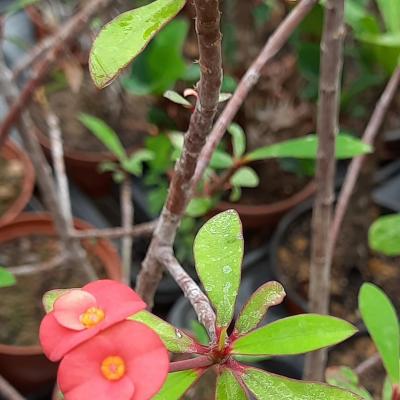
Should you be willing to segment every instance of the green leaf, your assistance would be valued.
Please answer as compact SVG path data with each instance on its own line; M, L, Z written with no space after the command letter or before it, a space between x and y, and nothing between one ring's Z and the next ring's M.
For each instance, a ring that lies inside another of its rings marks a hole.
M381 14L382 14L387 30L392 33L400 33L400 2L397 0L377 0L377 3Z
M62 295L70 291L72 289L55 289L53 290L48 291L43 295L42 299L42 303L44 308L47 314L53 310L54 302Z
M102 142L105 147L111 152L121 161L125 160L127 156L122 144L116 132L108 125L102 120L94 116L89 115L84 113L80 113L79 119L84 126L92 133L96 136L98 140Z
M269 324L240 337L232 343L232 354L253 355L288 355L305 353L336 344L345 340L357 332L356 328L348 322L334 317L314 314L303 314L282 319Z
M278 399L293 400L361 400L359 396L335 387L323 384L304 382L291 379L268 373L264 371L253 368L247 368L242 375L242 379L246 385L258 400L274 400Z
M187 207L186 211L186 215L187 215L194 218L200 217L204 215L212 208L214 203L212 199L208 198L201 198L197 197L192 199Z
M121 14L105 26L94 41L90 55L89 64L90 72L93 80L97 87L102 88L111 83L124 68L142 51L157 32L181 10L185 3L185 0L157 0L147 5Z
M235 377L232 372L228 369L224 368L217 378L216 391L216 400L246 400L247 398L246 394L240 384Z
M227 327L231 321L240 282L241 270L241 266L243 255L243 243L242 226L239 216L235 210L229 210L213 217L202 226L195 239L194 246L194 253L196 268L198 274L204 286L206 292L217 313L217 326L222 327Z
M181 330L168 323L147 311L141 311L127 318L130 320L143 323L144 324L156 332L168 350L175 353L193 353L197 352L197 345L195 341Z
M132 154L128 159L122 162L122 167L128 172L136 176L142 176L143 170L143 164L144 162L153 160L155 158L155 154L151 151L146 149L141 149Z
M256 328L262 320L271 306L280 304L283 300L286 294L283 287L280 283L272 281L264 284L254 292L242 309L237 319L233 333L234 336L241 336Z
M12 286L16 284L16 282L15 278L12 273L7 270L6 268L2 267L0 267L0 288L8 287Z
M400 214L393 214L378 218L371 226L368 234L370 247L374 250L382 253L388 256L396 256L400 255Z
M242 187L248 187L253 188L258 186L259 182L259 178L255 171L252 168L248 167L242 167L231 177L230 182L233 186Z
M393 392L392 383L391 385L390 378L387 376L386 376L382 390L382 400L392 400Z
M362 317L365 324L381 356L384 365L387 372L390 377L393 384L400 382L399 360L400 358L400 338L399 323L394 306L384 292L374 285L366 282L361 288L359 295L359 306Z
M350 391L358 395L365 400L374 400L373 398L365 388L360 385L358 377L356 373L351 369L347 367L329 367L326 372L326 381L331 385L336 386L342 389Z
M185 393L199 378L202 374L202 371L196 370L191 369L178 372L169 373L166 381L161 389L158 394L153 397L152 396L152 400L180 400Z
M276 158L289 157L307 159L317 159L318 139L316 135L308 135L303 137L289 140L269 146L263 147L255 150L247 154L245 158L249 161L262 160L270 158ZM373 152L372 151L372 147L364 143L360 140L352 136L342 133L337 136L336 141L336 159L345 159Z
M244 153L246 148L246 137L244 132L240 125L236 124L237 123L233 123L229 126L228 131L232 137L233 153L235 158L239 159Z
M192 108L192 104L182 96L178 93L172 90L169 90L164 93L164 97L177 104L179 104L184 106L188 108Z
M208 345L210 341L208 333L206 329L202 324L195 320L191 320L190 326L191 330L199 343L206 346Z
M229 195L229 200L232 202L236 202L240 200L242 192L241 188L237 186L233 186L231 190L230 197Z
M210 161L210 167L216 169L225 169L231 167L233 164L233 160L231 156L227 153L221 150L217 149L218 150L215 150Z
M183 57L183 48L189 27L188 22L182 19L176 19L169 24L162 30L158 34L144 52L138 56L132 65L130 75L126 76L122 79L123 86L129 91L137 95L149 95L147 94L161 95L169 89L174 87L177 80L182 78L186 70L186 63Z

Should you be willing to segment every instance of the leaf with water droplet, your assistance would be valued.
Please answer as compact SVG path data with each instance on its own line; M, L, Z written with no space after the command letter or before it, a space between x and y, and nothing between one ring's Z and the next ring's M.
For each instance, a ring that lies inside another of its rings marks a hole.
M224 368L220 374L218 375L216 389L216 400L246 400L247 397L242 387L233 374L231 370Z
M111 83L118 75L147 45L157 32L177 14L183 7L187 0L157 0L145 6L123 13L114 19L103 28L95 40L90 54L89 65L91 75L93 80L97 87L102 88Z
M128 318L129 319L137 322L141 322L156 332L168 350L175 353L189 353L196 352L199 345L195 341L195 340L179 329L159 318L153 314L147 311L141 311Z
M232 319L234 307L240 283L241 269L243 254L243 245L242 226L239 216L235 210L229 210L215 216L205 223L198 233L194 243L194 251L196 270L215 309L217 314L217 325L221 327L227 327Z
M302 314L278 320L262 327L236 339L232 344L232 354L249 355L289 355L300 354L315 350L336 344L348 338L356 333L357 329L349 323L341 319L329 316L314 314Z
M296 380L269 373L265 371L249 367L242 372L241 377L244 383L257 399L262 400L272 400L276 399L295 400L362 400L362 398L352 393L339 388L319 383L298 381Z
M186 370L177 372L169 373L167 379L164 384L160 391L151 399L155 400L176 400L181 399L186 392L199 378L203 374L204 370L198 370L190 369Z
M255 291L250 298L241 311L235 325L234 332L233 331L234 336L239 336L247 333L257 327L268 311L269 307L280 304L283 300L285 296L285 292L283 287L280 283L272 281L274 282L267 282Z

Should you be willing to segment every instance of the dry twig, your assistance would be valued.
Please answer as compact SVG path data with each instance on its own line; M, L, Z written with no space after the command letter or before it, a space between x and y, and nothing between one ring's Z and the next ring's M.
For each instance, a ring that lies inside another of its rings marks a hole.
M343 42L345 33L344 22L344 0L327 0L325 7L324 27L321 48L320 84L317 125L317 132L319 139L318 154L316 170L317 193L312 218L312 232L309 297L309 307L311 312L322 314L328 314L329 310L330 288L330 276L332 257L329 246L329 236L331 228L334 194L335 164L335 138L338 133L339 103L341 74L343 63ZM304 374L306 380L323 380L327 357L327 351L324 349L307 355Z
M133 226L134 212L131 196L132 184L129 176L125 173L125 178L121 185L120 192L121 209L122 221L122 227L127 231ZM132 246L132 236L128 234L122 237L122 273L124 283L130 286L131 270Z

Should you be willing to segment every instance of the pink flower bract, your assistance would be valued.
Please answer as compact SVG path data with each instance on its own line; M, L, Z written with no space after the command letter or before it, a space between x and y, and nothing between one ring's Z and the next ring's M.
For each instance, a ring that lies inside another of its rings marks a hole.
M53 310L45 316L41 323L39 337L44 352L51 361L58 361L69 351L83 342L93 337L101 331L146 308L146 304L141 299L131 288L118 282L110 280L100 280L89 283L81 289L72 289L59 297L54 304Z
M140 323L132 321L124 321L100 333L90 340L80 345L67 353L61 362L58 373L58 384L66 400L148 400L160 390L167 376L169 364L168 352L159 337L148 327Z

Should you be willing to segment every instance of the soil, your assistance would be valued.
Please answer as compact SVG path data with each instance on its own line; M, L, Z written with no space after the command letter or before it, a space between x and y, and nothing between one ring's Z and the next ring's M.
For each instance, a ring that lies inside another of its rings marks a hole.
M332 268L331 293L331 314L343 318L351 322L356 323L360 321L360 317L358 313L358 302L357 298L360 286L366 281L373 282L382 288L392 300L396 308L400 313L400 299L398 295L400 278L400 257L391 258L380 255L368 250L368 246L366 234L361 235L354 220L352 235L342 236L339 241ZM307 298L309 282L309 266L311 238L311 213L307 213L297 220L296 224L289 227L284 243L278 248L278 263L284 286L295 291L303 298ZM350 247L342 244L346 241L350 243L357 242L357 247ZM373 209L369 212L376 213L377 209Z
M371 340L368 336L357 336L349 340L336 346L329 353L328 366L345 366L354 369L362 362L372 356L377 352L376 348ZM371 393L376 400L380 400L384 381L386 375L383 367L379 362L376 365L360 377L360 384Z
M84 127L78 119L80 113L86 113L100 118L113 128L118 135L125 148L134 148L142 146L146 135L156 133L157 128L147 122L147 116L152 103L152 98L143 96L137 97L125 92L120 91L118 85L113 85L101 91L97 89L91 81L88 73L85 73L79 92L75 94L67 85L57 90L50 89L47 85L46 97L54 113L58 116L63 134L64 145L67 150L77 150L95 153L108 151L103 144L88 130ZM31 107L32 116L37 127L46 134L48 130L42 105L43 101L38 100L38 95Z
M28 275L16 275L17 282L14 286L1 289L0 315L0 343L11 345L25 346L38 344L38 334L40 322L45 313L40 299L45 292L51 289L81 287L88 281L81 268L73 265L68 261L57 266L53 269L44 273L32 273ZM0 244L0 265L8 267L14 267L30 265L37 265L50 260L59 254L60 250L59 242L53 237L35 235L17 239ZM88 255L88 260L101 277L105 276L102 264L95 256Z
M242 190L242 195L240 199L240 204L256 205L269 204L286 199L297 193L305 187L310 181L309 177L302 176L283 170L277 160L266 160L268 161L261 162L253 166L257 173L260 179L260 184L255 188L246 188Z
M18 198L22 188L23 177L24 177L23 165L18 159L6 160L0 156L0 217L4 214L13 203L16 198Z

